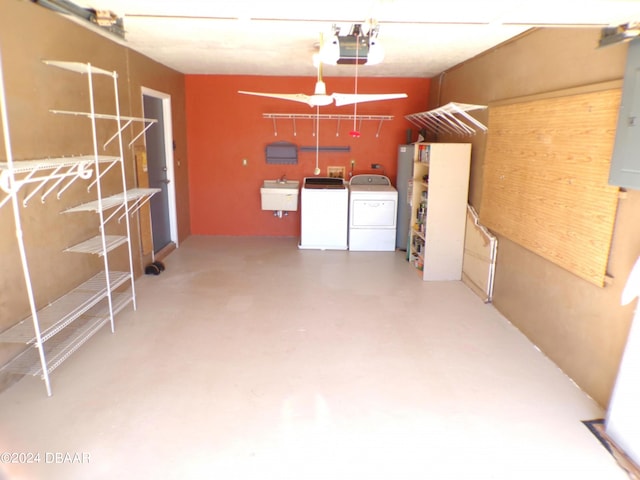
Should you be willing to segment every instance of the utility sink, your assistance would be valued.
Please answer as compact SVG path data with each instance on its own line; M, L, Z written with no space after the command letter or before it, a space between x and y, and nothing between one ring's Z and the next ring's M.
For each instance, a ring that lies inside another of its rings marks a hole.
M299 180L265 180L260 190L261 196L261 210L282 211L298 211Z

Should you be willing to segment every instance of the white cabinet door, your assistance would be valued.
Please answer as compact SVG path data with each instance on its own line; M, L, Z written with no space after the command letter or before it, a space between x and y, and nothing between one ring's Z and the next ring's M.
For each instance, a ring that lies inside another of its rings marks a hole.
M610 403L606 423L606 432L619 447L638 464L640 464L640 307L637 306ZM623 293L623 303L628 303L640 294L640 257L636 262Z

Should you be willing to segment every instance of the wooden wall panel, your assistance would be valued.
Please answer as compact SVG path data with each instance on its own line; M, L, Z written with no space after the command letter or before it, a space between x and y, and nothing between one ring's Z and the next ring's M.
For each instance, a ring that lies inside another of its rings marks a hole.
M148 201L140 208L138 217L140 226L141 244L141 251L143 255L150 255L153 251L153 243L150 204ZM134 151L136 170L137 187L142 188L149 188L148 167L146 149L143 145L138 145L134 147Z
M489 127L484 171L481 222L489 228L596 285L603 286L605 277L618 199L618 188L607 184L621 93L619 88L505 104L491 105L489 111Z

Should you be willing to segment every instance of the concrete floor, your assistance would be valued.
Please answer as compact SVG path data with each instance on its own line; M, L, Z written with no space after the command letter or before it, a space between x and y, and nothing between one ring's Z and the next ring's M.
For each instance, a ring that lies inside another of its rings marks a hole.
M629 478L580 421L602 417L604 412L491 306L485 304L460 282L424 283L404 260L404 253L297 250L296 239L269 238L191 237L164 261L168 269L160 276L146 276L138 280L138 311L129 308L118 315L115 335L104 328L52 374L53 397L47 398L43 382L36 378L25 378L0 395L0 452L39 452L41 463L0 465L0 479L219 479L336 480L621 479Z

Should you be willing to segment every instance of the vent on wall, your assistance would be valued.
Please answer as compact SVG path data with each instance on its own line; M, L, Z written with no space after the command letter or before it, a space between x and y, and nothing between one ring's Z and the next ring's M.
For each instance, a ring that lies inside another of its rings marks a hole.
M273 142L275 143L268 144L265 149L266 163L269 164L297 164L298 160L297 155L297 145L287 142Z
M74 3L67 0L32 0L32 2L57 12L87 21L99 27L103 30L114 34L123 39L125 36L124 32L123 19L116 16L113 12L80 7Z

